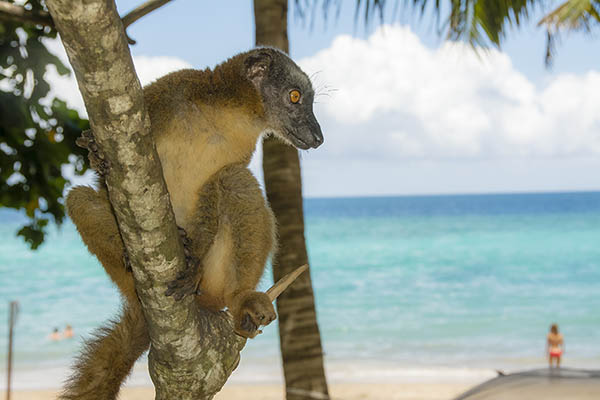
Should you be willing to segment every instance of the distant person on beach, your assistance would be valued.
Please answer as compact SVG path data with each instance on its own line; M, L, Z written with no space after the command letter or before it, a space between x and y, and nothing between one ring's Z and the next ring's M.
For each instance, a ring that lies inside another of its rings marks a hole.
M556 361L556 367L560 367L561 357L563 353L564 349L564 343L563 334L559 333L557 324L551 324L550 331L547 336L547 350L549 362L549 366L552 367L554 358Z
M67 339L72 338L74 337L74 333L71 325L67 324L63 333L63 338Z
M61 340L61 336L59 332L58 328L54 328L53 332L49 335L49 339L53 341L57 341Z

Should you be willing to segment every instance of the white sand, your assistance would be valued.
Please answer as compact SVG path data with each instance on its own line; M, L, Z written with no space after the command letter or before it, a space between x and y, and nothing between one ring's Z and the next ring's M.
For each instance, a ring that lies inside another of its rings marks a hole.
M347 400L448 400L469 389L470 384L462 383L413 383L391 384L366 384L336 384L330 385L330 394L332 399ZM219 394L215 396L215 400L284 400L284 390L282 385L266 384L227 384ZM58 390L19 390L12 393L12 400L47 400L56 399ZM119 398L123 400L149 400L154 398L154 391L152 387L128 387L123 389Z

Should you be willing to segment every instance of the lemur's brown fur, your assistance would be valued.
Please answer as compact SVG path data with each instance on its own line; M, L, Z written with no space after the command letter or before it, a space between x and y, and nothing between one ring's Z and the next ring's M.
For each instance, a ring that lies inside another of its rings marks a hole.
M191 261L187 269L171 286L167 294L179 297L194 293L200 305L213 310L229 309L233 315L236 332L247 337L253 337L258 327L269 323L277 316L266 294L255 291L269 255L275 245L274 217L264 199L258 183L247 167L257 140L263 132L273 132L303 148L316 147L322 143L322 137L312 111L312 88L308 79L293 62L274 49L257 49L239 55L218 66L212 71L182 70L165 76L144 89L145 103L151 119L153 135L178 225L186 232L186 250ZM88 342L61 397L65 399L114 399L135 361L149 347L149 338L131 273L125 264L125 251L105 187L102 183L98 190L82 186L74 188L67 197L67 211L91 253L95 254L123 295L126 303L120 320L99 331L93 341ZM305 106L286 104L289 87L305 91Z

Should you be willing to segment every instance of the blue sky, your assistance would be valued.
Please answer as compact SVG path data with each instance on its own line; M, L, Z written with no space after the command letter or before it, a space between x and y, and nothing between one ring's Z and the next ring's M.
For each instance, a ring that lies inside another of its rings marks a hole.
M309 22L297 18L291 5L289 20L290 55L310 74L316 72L314 84L323 94L314 108L325 134L325 145L302 155L305 197L336 196L582 190L600 190L600 179L596 172L600 166L600 38L577 33L562 36L552 70L544 68L545 32L535 26L542 10L536 11L525 27L509 32L500 52L493 50L478 57L464 45L448 44L438 35L430 13L420 19L405 10L394 25L382 29L375 18L369 28L354 22L354 1L344 1L338 19L333 8L326 25L319 7L311 30ZM176 0L131 25L128 32L139 43L131 48L141 80L145 83L173 69L191 66L195 68L211 67L232 55L252 47L254 39L253 9L250 1L223 1L207 3L190 0ZM116 1L121 15L135 7L140 1ZM260 175L259 161L253 160L252 170ZM389 2L387 13L391 17L394 2Z

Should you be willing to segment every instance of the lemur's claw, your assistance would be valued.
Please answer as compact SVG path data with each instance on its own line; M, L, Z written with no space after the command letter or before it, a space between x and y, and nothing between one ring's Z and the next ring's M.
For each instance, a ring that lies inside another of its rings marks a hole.
M81 136L77 138L75 142L77 146L78 146L85 149L89 149L89 147L90 143L94 141L91 129L83 131L82 130Z
M124 250L123 255L123 261L126 271L131 272L132 270L132 268L128 254L126 250Z
M178 231L183 245L186 262L186 268L178 274L175 280L169 283L164 295L168 296L172 296L177 302L189 295L201 295L200 286L201 276L200 263L198 259L194 257L191 248L192 242L187 235L186 231L182 228L178 226Z
M88 150L88 159L90 163L91 168L95 170L99 175L104 176L108 173L110 169L110 165L109 161L105 159L104 155L99 148L93 136L92 130L83 131L80 137L76 139L76 145L80 147L84 148Z
M165 292L165 296L173 296L174 299L178 301L189 295L198 295L202 293L200 290L200 280L198 277L198 269L192 271L188 265L185 270L179 273L176 279L169 283Z
M178 232L180 236L180 240L181 240L185 248L186 245L187 246L191 245L191 240L188 236L187 233L184 228L178 226Z
M183 273L175 280L168 284L167 289L164 294L167 296L172 296L177 302L189 295L197 295L201 293L199 288L197 284L195 284L191 278L187 277L187 274Z
M240 325L242 329L248 332L252 332L258 330L258 325L254 324L250 315L250 314L246 313L242 318L241 324Z

